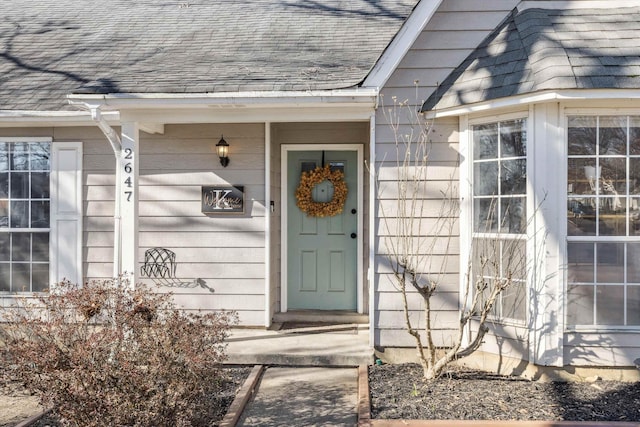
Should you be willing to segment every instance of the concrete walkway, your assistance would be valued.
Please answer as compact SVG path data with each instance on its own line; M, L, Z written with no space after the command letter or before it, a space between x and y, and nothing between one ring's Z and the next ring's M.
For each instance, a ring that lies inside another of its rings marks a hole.
M355 324L338 325L311 327L297 327L281 330L247 329L238 328L232 330L228 341L226 364L302 366L329 366L338 367L366 365L373 362L373 350L369 345L369 331L366 325Z
M357 399L358 377L357 368L289 367L269 367L265 371L254 398L245 409L237 426L357 426Z

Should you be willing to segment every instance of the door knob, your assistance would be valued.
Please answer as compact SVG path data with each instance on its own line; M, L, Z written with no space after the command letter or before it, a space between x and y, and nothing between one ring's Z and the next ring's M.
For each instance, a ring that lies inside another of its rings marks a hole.
M353 239L355 239L357 236L357 234L355 233L351 233L350 237Z
M356 212L358 211L354 208L355 209L351 209L351 213L354 214L358 213Z

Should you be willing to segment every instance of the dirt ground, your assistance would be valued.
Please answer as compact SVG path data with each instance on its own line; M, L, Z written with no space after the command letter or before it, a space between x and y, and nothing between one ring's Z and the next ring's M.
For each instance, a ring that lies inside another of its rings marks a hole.
M13 427L18 423L30 417L39 413L43 410L38 404L38 399L34 396L32 396L21 387L15 384L0 386L0 427ZM217 396L212 396L210 404L216 406L216 419L211 420L211 426L216 426L218 421L222 420L232 402L240 388L251 371L252 367L229 367L224 369L227 375L222 392ZM36 423L35 427L55 427L59 424L55 421L55 417L47 416Z
M38 399L34 396L32 396L17 384L7 384L0 387L0 427L9 427L14 425L35 414L40 413L43 409L38 403Z
M538 382L517 378L467 371L451 372L432 382L423 382L421 366L412 364L369 366L369 377L372 417L380 419L453 419L478 420L517 420L624 421L635 422L640 421L640 383L631 383L604 381L585 383Z

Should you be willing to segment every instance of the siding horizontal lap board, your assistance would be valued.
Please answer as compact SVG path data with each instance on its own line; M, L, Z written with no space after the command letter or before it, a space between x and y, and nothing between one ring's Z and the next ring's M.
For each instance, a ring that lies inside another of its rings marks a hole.
M578 332L569 332L564 334L564 360L565 364L588 366L590 365L603 366L634 366L634 361L640 353L640 340L637 333L620 331L616 333Z
M149 135L141 132L140 153L139 255L140 266L144 260L144 251L152 247L164 247L176 252L176 281L188 283L196 278L204 280L206 287L214 289L214 293L201 286L169 287L160 288L175 292L188 309L214 310L240 308L240 323L244 325L264 325L264 221L265 209L263 183L264 179L264 124L204 125L166 125L164 135ZM84 179L84 207L83 266L85 275L89 278L102 279L112 277L113 240L114 178L115 161L109 145L102 134L93 128L65 128L63 134L69 138L87 133L92 137L86 144ZM201 212L201 185L244 185L245 193L245 214L207 216ZM231 165L223 169L213 149L222 134L230 144ZM141 277L143 283L153 282L149 278Z
M376 167L382 179L379 197L389 216L395 216L399 208L393 206L397 190L393 175L396 162L395 134L386 115L394 97L399 101L406 101L407 109L418 109L444 79L456 68L507 15L518 4L517 0L489 0L481 2L446 0L441 5L382 90L384 108L379 109L376 115ZM415 237L431 238L442 199L442 192L451 192L450 181L457 187L458 174L455 170L459 161L459 124L457 118L445 118L435 120L430 137L429 163L433 165L429 172L425 193L422 197L426 199L422 227L411 230ZM374 323L376 345L394 347L413 347L416 341L403 330L402 315L395 303L386 301L392 298L399 299L397 292L393 292L393 280L388 260L384 254L384 236L395 233L398 221L390 217L388 231L379 211L375 223L379 237L375 260L375 271L377 275L376 299L380 312ZM460 275L459 245L458 241L459 227L456 219L451 236L439 236L438 241L452 238L444 270L442 290L448 302L457 301L459 297ZM457 310L448 305L435 312L436 345L447 346L452 344L451 332L458 326ZM410 135L411 126L401 109L399 135ZM431 264L434 272L440 272L440 258ZM435 248L438 253L443 252L443 244L437 241Z

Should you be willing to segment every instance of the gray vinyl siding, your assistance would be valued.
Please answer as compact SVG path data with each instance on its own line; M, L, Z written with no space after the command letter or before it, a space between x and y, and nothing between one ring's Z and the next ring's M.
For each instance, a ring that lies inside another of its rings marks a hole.
M390 127L386 112L393 103L394 96L398 101L406 101L408 109L418 109L424 101L436 88L508 14L518 4L517 0L492 0L480 2L473 2L462 0L445 0L382 89L381 103L386 107L378 109L376 116L376 166L382 188L395 186L393 171L395 164L394 133ZM393 278L384 249L385 234L389 234L378 213L376 221L378 239L376 243L375 272L375 308L374 331L375 345L383 347L411 347L416 343L405 330L400 296L393 286ZM457 118L436 119L433 128L428 173L429 193L423 197L428 201L426 210L423 214L423 230L429 230L436 220L441 200L438 195L452 183L458 188L457 168L460 160L459 149L459 122ZM436 312L433 318L435 322L435 345L447 346L452 344L452 333L458 324L458 306L460 282L459 228L456 222L452 236L434 237L423 231L421 238L430 239L436 238L444 242L450 239L450 246L447 257L442 253L443 243L436 242L433 269L439 271L441 266L444 273L439 293L434 302ZM422 314L421 302L417 294L412 293L415 298L410 298L411 317L417 320ZM383 190L379 194L379 203L393 210L393 197ZM402 113L400 133L408 133L408 121Z
M264 325L265 294L264 205L264 124L226 124L222 125L166 125L163 135L140 134L139 231L139 265L143 263L145 249L156 246L168 248L176 253L177 267L176 276L181 282L201 277L214 292L200 287L171 287L166 289L174 292L176 302L187 309L216 310L226 309L238 311L241 325ZM114 173L115 167L114 155L110 145L100 130L93 126L83 127L30 128L1 128L0 136L44 136L53 138L54 142L79 141L83 143L83 273L86 280L111 278L113 273L113 220L115 201ZM201 185L243 185L245 192L245 214L240 214L209 217L201 213ZM222 134L231 145L229 166L223 169L213 148ZM140 281L150 282L141 276Z
M634 362L640 355L640 339L637 331L621 331L614 333L604 332L599 333L597 332L566 332L564 335L564 365L583 366L634 366Z
M177 303L187 309L212 310L236 310L242 325L264 325L265 313L265 277L264 124L246 124L166 125L164 135L140 134L139 241L139 262L144 261L144 252L151 247L158 246L170 249L176 253L177 267L176 278L186 281L201 278L214 292L201 287L170 287ZM244 214L206 215L201 212L201 185L244 185ZM223 168L215 151L215 146L222 134L230 146L230 166Z

